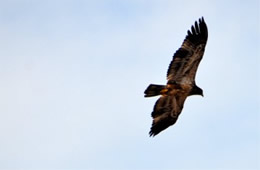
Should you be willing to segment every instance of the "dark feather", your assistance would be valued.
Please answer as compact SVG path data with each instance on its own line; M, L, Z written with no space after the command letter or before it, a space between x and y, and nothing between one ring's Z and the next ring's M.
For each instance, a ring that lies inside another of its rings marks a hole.
M191 81L188 83L192 84L195 80L194 80L198 65L199 65L200 61L202 58L207 40L208 35L206 23L205 23L203 18L199 20L199 25L196 21L193 27L191 27L191 31L189 30L187 35L181 47L176 52L173 57L173 59L170 64L167 73L167 79L171 81L172 82L182 83L182 80L187 80Z
M150 132L149 131L150 136L154 136L156 135L170 126L176 123L178 117L182 110L184 102L186 98L185 96L184 98L177 96L163 96L159 98L155 104L152 114L153 119L154 118Z
M195 22L195 29L197 30L197 34L201 33L200 32L200 30L198 26L197 22Z
M181 47L176 51L170 64L167 73L167 79L168 81L166 86L161 85L157 85L151 84L145 91L145 97L149 97L154 96L161 94L162 95L156 102L154 106L152 114L153 120L152 126L149 132L150 136L154 136L158 134L170 126L175 124L182 110L184 102L188 96L195 95L203 95L203 90L196 85L195 81L195 77L198 66L203 56L208 36L207 27L203 17L197 22L188 30L184 41Z
M145 97L151 97L155 96L160 95L161 89L162 91L165 87L165 85L162 85L150 84L144 92L145 93Z
M150 136L154 136L158 134L162 131L176 123L176 122L178 118L179 117L172 118L174 117L171 117L168 115L167 114L165 118L160 121L155 123L154 121L152 124L152 126L149 133Z

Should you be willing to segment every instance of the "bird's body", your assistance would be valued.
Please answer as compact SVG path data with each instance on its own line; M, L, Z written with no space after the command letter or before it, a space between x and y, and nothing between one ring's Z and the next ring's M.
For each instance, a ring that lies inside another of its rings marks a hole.
M174 55L167 72L167 80L168 80L166 85L157 85L153 84L149 85L145 91L145 97L151 97L161 95L155 104L152 114L153 120L152 126L150 132L150 136L155 136L163 130L174 124L177 120L182 110L184 102L188 96L195 95L203 95L202 89L197 86L195 82L195 77L198 66L203 56L207 40L208 34L207 27L205 22L203 18L199 20L199 25L196 21L193 27L192 26L181 47L176 52Z

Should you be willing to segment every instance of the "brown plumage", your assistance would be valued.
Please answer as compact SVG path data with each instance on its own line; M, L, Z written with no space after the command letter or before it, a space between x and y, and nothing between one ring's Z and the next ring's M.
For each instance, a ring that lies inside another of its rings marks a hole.
M195 82L195 77L198 66L203 56L208 36L207 26L202 16L198 23L197 20L195 23L187 33L187 35L181 47L176 51L170 64L167 73L167 85L157 85L153 84L149 85L145 91L145 97L150 97L154 96L161 95L155 104L152 114L153 120L152 126L150 132L149 131L150 136L154 136L167 128L172 125L176 122L182 110L184 102L188 96L193 95L203 95L202 89L197 86Z

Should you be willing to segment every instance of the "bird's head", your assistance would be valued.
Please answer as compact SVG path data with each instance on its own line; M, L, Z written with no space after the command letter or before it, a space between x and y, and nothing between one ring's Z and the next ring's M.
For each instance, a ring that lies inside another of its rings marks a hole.
M192 89L190 93L190 95L202 95L200 96L204 97L203 90L199 87L195 85Z

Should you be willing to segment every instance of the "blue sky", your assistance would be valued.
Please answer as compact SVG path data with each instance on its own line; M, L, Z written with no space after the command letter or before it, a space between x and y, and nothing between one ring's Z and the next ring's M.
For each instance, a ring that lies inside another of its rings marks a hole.
M0 169L48 169L134 170L187 169L191 170L232 169L251 170L260 168L259 113L259 29L259 1L255 0L238 2L234 0L195 1L179 0L174 1L166 0L158 1L134 0L130 1L102 0L93 1L73 0L12 0L8 1L0 0L0 151ZM148 134L152 120L150 116L156 98L144 99L143 92L150 83L166 84L166 71L174 53L180 46L190 26L202 16L205 18L209 31L209 38L204 57L199 67L196 78L197 84L204 89L204 98L197 96L188 98L178 122L154 138L150 138Z

